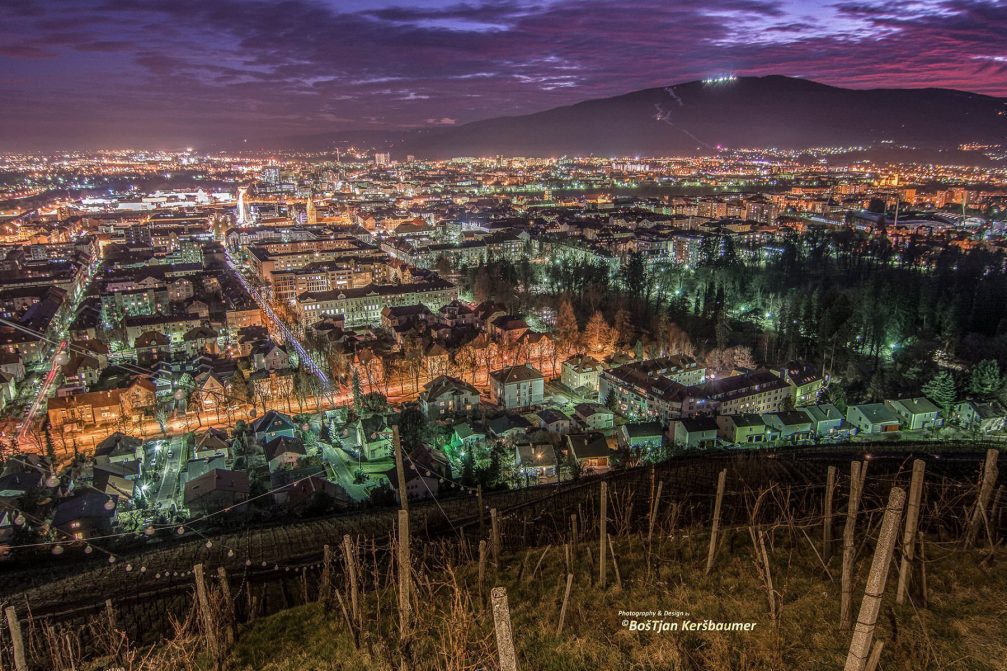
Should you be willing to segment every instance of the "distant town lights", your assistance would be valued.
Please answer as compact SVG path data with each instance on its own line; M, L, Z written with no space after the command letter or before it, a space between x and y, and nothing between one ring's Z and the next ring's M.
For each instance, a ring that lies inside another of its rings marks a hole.
M736 75L730 74L723 74L703 79L703 84L708 85L716 85L734 82L737 78Z

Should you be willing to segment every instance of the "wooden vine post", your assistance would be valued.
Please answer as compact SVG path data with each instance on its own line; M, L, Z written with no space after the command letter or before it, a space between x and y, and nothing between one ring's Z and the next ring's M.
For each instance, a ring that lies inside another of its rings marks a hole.
M823 560L828 561L831 555L832 544L833 502L837 470L835 466L829 465L827 472L827 477L824 504L823 531Z
M349 589L351 601L351 612L353 620L358 626L361 618L360 611L359 578L358 580L356 557L354 546L349 534L343 534L342 550L347 573L347 578L349 582Z
M491 533L491 553L495 569L499 569L500 544L499 523L499 516L496 508L490 509Z
M978 499L969 524L965 540L966 548L973 545L979 533L980 528L988 525L987 509L993 492L997 477L997 465L998 451L994 449L989 449L986 454Z
M331 549L330 545L326 544L323 547L323 565L319 588L319 599L322 603L325 610L329 610L332 605L332 579L331 572L332 562Z
M556 634L557 638L561 634L564 624L570 595L574 577L574 573L568 573L567 575L565 588L559 618L557 625Z
M881 605L881 601L898 534L901 516L906 498L905 490L895 487L891 491L879 534L878 541L867 582L863 599L854 630L845 666L845 671L864 671L871 653L874 632Z
M477 499L477 503L479 514L479 538L485 538L485 520L483 500L482 485L478 484L476 489Z
M917 537L925 467L925 462L920 459L914 460L905 522L902 540L902 551L896 596L896 603L900 605L904 603L909 575L915 558L915 548Z
M397 484L401 510L408 511L408 493L406 487L406 478L404 468L404 463L398 425L393 425L393 446L395 457L397 476Z
M709 575L713 567L719 536L720 518L723 499L726 483L727 470L723 469L718 476L718 481L712 521L711 534L705 570L705 575Z
M603 590L606 586L607 528L607 508L608 482L602 481L600 487L600 506L599 529L599 584Z
M400 661L400 669L408 668L404 652L409 639L411 623L411 571L409 514L407 510L403 509L398 511L398 543L399 599L398 607L399 613L400 645L403 651Z
M237 638L237 619L234 601L231 592L229 581L225 567L220 566L217 570L225 616L227 620L226 639L227 648L232 648Z
M847 516L843 537L843 555L841 581L841 599L840 626L845 629L850 625L852 594L852 570L855 551L855 537L856 523L863 482L862 467L861 462L853 461L851 465L850 488Z
M28 666L23 637L21 627L14 606L8 606L5 610L5 615L12 646L15 671L28 671Z
M206 639L207 647L212 657L216 660L220 660L220 649L217 637L216 623L213 614L204 574L204 568L202 564L196 564L193 569L198 605Z

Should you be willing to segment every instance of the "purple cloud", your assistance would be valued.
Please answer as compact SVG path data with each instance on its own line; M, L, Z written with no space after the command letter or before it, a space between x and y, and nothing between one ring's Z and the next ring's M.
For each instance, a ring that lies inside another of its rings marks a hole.
M0 149L43 145L118 144L205 144L361 127L414 127L451 119L459 123L492 116L530 112L585 99L681 82L723 72L804 76L831 84L858 87L942 86L1007 96L1007 4L1002 0L920 0L910 3L865 0L826 5L810 0L713 0L700 5L682 0L594 0L427 2L400 0L142 0L66 0L57 12L41 2L15 0L5 3L5 19L0 29L0 66L8 76L0 84L0 96L11 102L0 109Z

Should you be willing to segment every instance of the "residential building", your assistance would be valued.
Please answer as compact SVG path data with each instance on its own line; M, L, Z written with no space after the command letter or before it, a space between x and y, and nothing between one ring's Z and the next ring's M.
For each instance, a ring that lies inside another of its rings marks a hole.
M446 376L440 376L425 385L424 390L419 397L420 408L424 415L430 419L438 419L449 414L467 414L477 410L480 405L480 398L479 391L472 385L457 378Z
M552 478L556 476L558 463L556 451L553 445L547 442L528 442L515 444L516 464L525 478Z
M964 428L986 434L1003 432L1007 426L1007 409L997 400L986 401L966 400L956 404L954 411L960 425Z
M793 386L794 402L795 407L816 404L822 392L826 380L817 367L803 361L792 361L775 372L782 379Z
M342 315L348 328L359 326L380 324L382 311L387 307L424 304L433 312L457 299L457 290L454 284L438 278L419 283L394 285L383 285L373 284L358 288L333 290L322 292L310 292L299 295L296 300L296 309L304 323L312 323L328 315Z
M202 515L241 506L249 497L250 489L249 477L247 471L236 471L221 469L213 469L186 482L184 490L183 503L192 515Z
M570 432L571 428L571 418L564 413L556 409L546 408L536 413L539 428L543 429L551 433L564 435Z
M886 403L867 403L869 404L852 405L848 406L846 418L848 423L855 427L860 434L879 434L896 432L900 431L900 421L898 416Z
M764 413L760 416L769 428L771 428L777 439L795 442L806 440L813 436L813 429L811 420L808 415L800 410Z
M619 445L625 449L636 450L643 452L647 452L661 447L664 439L664 431L660 422L636 422L621 425L617 430Z
M492 372L490 376L492 401L505 409L512 409L541 404L544 398L544 378L538 370L527 364L505 368Z
M599 404L589 403L575 405L574 421L581 430L587 431L611 429L614 425L614 413L608 408Z
M719 415L715 418L718 428L718 436L726 442L739 445L764 443L773 439L773 432L759 413L742 413L734 415Z
M263 450L271 473L283 469L295 468L307 454L303 441L299 438L293 438L285 436L280 436L262 444Z
M902 430L914 431L935 428L943 425L943 420L940 416L940 409L929 400L923 397L887 400L884 403L896 413L902 425Z
M603 367L600 362L588 355L580 354L569 358L562 362L561 373L561 382L568 388L584 395L596 398L599 390L599 380Z
M107 494L91 488L87 488L71 497L63 499L56 505L51 525L60 531L62 536L80 540L85 540L94 537L112 534L119 497Z
M808 416L811 423L812 432L818 437L837 436L848 433L844 428L845 424L843 413L832 403L805 406L800 409Z
M671 424L672 441L677 447L686 448L709 448L717 446L718 424L710 417L697 417L695 418L682 418L674 420Z
M566 454L573 457L584 473L595 473L608 471L612 465L611 460L614 453L610 447L607 438L600 432L587 432L589 433L570 434L565 437Z

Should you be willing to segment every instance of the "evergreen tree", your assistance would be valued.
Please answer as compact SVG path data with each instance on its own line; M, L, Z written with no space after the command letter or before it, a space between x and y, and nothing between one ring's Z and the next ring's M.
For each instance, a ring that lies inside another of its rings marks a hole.
M1002 381L1001 374L998 363L992 359L986 359L973 366L971 373L969 383L969 392L978 398L983 399L987 399L993 396L998 392L1002 385Z
M716 344L718 348L723 349L727 347L730 331L730 330L725 311L718 311L715 327L715 332Z
M955 382L950 372L946 370L941 370L933 376L929 382L923 386L922 391L923 395L930 400L941 409L947 418L951 406L954 402L956 398L956 393Z
M635 304L637 304L646 297L646 289L647 275L642 256L638 251L630 254L626 263L622 268L622 282L631 301Z
M353 403L355 412L359 416L363 409L363 397L361 389L361 385L358 370L354 368L352 376L352 383Z
M605 401L606 407L614 412L618 411L618 399L614 390L615 389L610 389Z
M462 471L460 479L462 483L468 486L472 486L476 484L475 471L475 461L473 451L474 450L470 449L465 451L462 462Z

